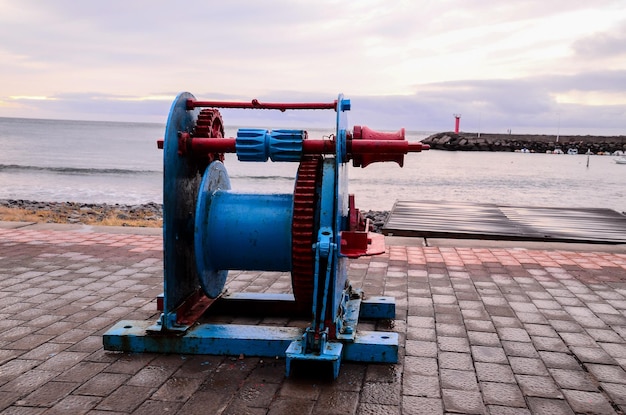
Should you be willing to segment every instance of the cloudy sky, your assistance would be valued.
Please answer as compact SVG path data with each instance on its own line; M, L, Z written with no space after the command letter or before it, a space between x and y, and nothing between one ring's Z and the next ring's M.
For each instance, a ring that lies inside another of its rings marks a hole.
M332 101L342 92L353 101L349 122L381 129L405 128L420 131L445 131L454 128L453 112L462 114L461 129L466 131L563 134L626 134L626 2L622 0L393 0L300 0L191 0L179 2L159 0L112 0L95 2L70 0L0 0L0 117L13 117L164 122L175 94L187 90L200 99L287 101ZM273 128L284 126L308 128L333 123L331 114L278 113L226 110L225 123Z

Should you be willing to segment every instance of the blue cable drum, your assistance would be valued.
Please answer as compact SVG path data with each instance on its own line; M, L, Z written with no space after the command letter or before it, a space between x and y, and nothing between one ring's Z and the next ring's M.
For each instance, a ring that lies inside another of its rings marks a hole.
M291 233L293 209L293 194L253 194L232 192L229 185L221 187L214 184L216 175L227 177L222 164L215 161L210 167L221 167L207 169L199 194L195 219L195 254L197 271L200 276L201 285L208 297L215 298L222 292L228 270L291 271Z

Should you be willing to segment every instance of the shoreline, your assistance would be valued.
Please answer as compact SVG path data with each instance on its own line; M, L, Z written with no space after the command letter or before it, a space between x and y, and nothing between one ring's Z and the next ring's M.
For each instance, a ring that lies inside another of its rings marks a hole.
M162 227L162 209L160 204L154 203L139 204L133 205L117 204L65 202L47 202L24 200L0 199L0 221L19 221L43 223L57 223L114 226L153 227Z
M146 227L158 228L163 226L163 218L162 205L154 202L130 205L122 204L63 202L47 202L13 199L0 199L0 221L16 221L46 223L56 223L113 226ZM362 211L364 218L369 220L373 231L379 234L389 214L389 211Z

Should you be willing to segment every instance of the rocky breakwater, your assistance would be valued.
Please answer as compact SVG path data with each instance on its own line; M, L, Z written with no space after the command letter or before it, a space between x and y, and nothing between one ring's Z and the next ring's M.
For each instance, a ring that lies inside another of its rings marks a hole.
M589 152L596 154L611 154L617 151L626 151L626 136L559 136L557 141L556 135L532 135L510 134L487 134L467 133L441 132L428 137L421 141L432 149L456 151L497 151L510 152L527 150L531 152L541 153L552 152L559 149L565 153L570 149L576 149L580 155Z

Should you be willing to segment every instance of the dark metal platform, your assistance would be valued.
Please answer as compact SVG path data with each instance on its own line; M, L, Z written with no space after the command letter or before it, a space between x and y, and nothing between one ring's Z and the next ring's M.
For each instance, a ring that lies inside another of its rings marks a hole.
M612 209L588 208L557 208L502 206L491 204L431 201L397 201L394 206L382 230L385 235L410 236L438 238L541 241L621 244L626 242L626 216Z

